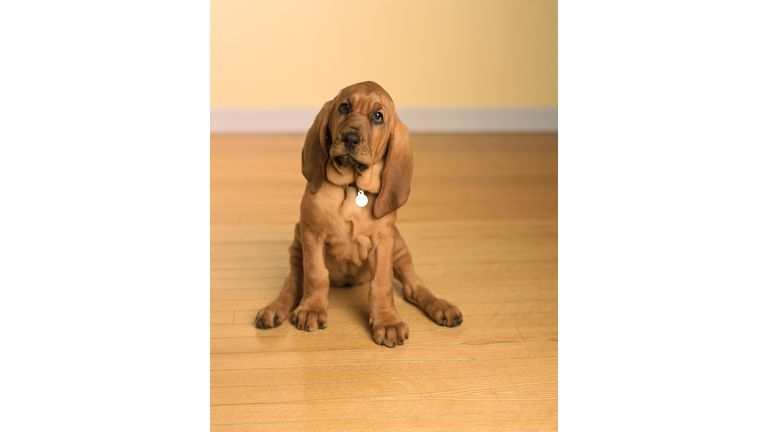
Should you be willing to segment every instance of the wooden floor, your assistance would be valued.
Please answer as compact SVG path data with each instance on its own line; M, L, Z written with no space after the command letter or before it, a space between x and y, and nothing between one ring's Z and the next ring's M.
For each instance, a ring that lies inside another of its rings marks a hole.
M256 311L276 296L289 269L288 251L305 183L299 166L303 136L211 136L211 431L246 431L469 430L529 431L557 429L558 313L557 134L495 134L491 135L412 135L415 167L410 198L399 212L397 225L413 255L415 269L433 293L460 306L465 323L456 329L438 326L416 307L403 300L401 284L395 283L396 308L411 330L406 345L390 349L374 344L368 325L367 286L330 289L329 328L309 334L287 324L267 331L254 328Z

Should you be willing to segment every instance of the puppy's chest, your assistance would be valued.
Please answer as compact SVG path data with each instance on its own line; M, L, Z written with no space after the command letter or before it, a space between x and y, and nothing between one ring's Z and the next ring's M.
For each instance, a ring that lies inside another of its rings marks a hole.
M330 222L328 227L328 234L326 238L326 254L335 261L349 261L359 266L367 261L373 246L371 235L375 230L376 223L372 216L372 209L374 197L368 193L368 203L362 208L354 201L358 194L356 188L347 188L344 199L337 208L335 212L329 212Z
M334 261L348 261L353 263L358 266L362 266L369 258L373 245L370 237L362 235L346 234L348 235L333 235L328 237L326 243L326 255Z

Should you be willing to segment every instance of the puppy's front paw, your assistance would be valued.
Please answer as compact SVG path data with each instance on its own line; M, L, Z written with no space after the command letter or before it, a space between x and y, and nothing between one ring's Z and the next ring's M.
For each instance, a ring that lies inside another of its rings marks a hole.
M463 323L463 316L458 307L443 299L436 299L426 307L426 311L433 320L440 325L443 326L455 327Z
M396 344L403 345L404 341L408 338L409 330L408 325L395 315L396 316L380 319L372 319L373 338L376 343L391 348L395 347Z
M327 307L325 308L313 306L306 306L300 305L294 312L292 323L296 325L299 330L313 331L318 329L325 329L327 326Z
M256 328L269 329L281 325L286 319L290 311L290 306L276 299L275 301L271 302L265 307L258 311L256 319Z

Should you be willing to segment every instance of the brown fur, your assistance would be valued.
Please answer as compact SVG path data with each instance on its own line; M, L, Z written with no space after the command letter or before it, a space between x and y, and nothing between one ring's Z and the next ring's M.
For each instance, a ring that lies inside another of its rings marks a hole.
M413 169L413 160L408 129L399 120L392 100L385 90L374 82L363 82L345 88L332 100L324 104L307 134L302 152L302 172L308 181L301 205L300 222L296 225L294 241L289 249L291 270L277 299L257 312L256 327L267 329L282 324L295 306L292 322L300 329L311 331L326 328L329 286L357 285L369 283L370 324L376 344L393 347L408 338L408 326L401 319L394 306L393 275L403 284L405 298L422 309L440 325L456 326L463 322L463 316L457 307L446 301L435 297L414 272L410 253L395 226L396 212L408 199ZM346 132L354 132L361 138L358 146L345 145L343 138ZM354 203L359 189L364 190L369 202L362 209ZM383 114L383 124L375 124L371 117L378 111ZM348 113L339 112L342 102L351 105Z

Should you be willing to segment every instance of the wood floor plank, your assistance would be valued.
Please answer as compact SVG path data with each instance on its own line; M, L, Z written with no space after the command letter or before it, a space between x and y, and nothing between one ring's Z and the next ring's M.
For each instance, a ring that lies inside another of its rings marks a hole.
M532 342L498 343L483 345L448 345L428 347L410 347L406 345L395 348L380 347L370 342L370 347L356 349L298 352L268 352L211 354L211 370L241 369L341 365L380 364L393 362L398 363L433 361L465 361L485 359L548 357L557 355L557 341L536 341Z
M236 370L211 370L211 387L238 387L271 386L326 383L348 383L361 382L418 379L424 380L458 378L499 376L504 375L535 375L556 374L558 370L558 360L556 356L546 357L490 359L467 361L442 361L344 365L263 368Z
M211 280L210 284L211 290L223 289L221 290L232 289L257 288L270 289L281 289L288 273L287 268L285 273L282 277L258 279L229 279Z
M558 423L557 409L547 410L503 412L489 412L477 414L446 414L438 417L434 415L373 417L362 419L350 419L323 421L291 422L226 425L215 425L211 426L211 432L261 432L266 428L271 431L312 432L322 431L333 432L363 431L361 430L416 432L451 429L469 431L548 432L556 430Z
M318 401L314 402L283 404L229 405L211 406L211 418L219 419L214 424L271 423L283 421L314 421L320 419L334 420L347 418L351 419L372 416L416 416L428 411L434 415L444 415L462 413L478 413L498 411L549 410L557 408L557 391L535 391L498 394L470 395L463 395L435 398L413 398L371 399L348 401L325 401L322 394L317 395Z
M524 326L518 327L519 331L526 341L547 340L551 340L558 341L558 325L543 325L541 326Z
M535 313L533 314L486 315L474 316L461 324L461 328L485 329L490 328L505 328L539 326L557 327L557 313ZM224 338L245 337L249 338L262 337L311 337L312 333L299 330L294 325L283 325L267 330L255 328L255 321L243 324L234 324L230 323L212 324L210 328L210 338ZM365 321L344 321L334 322L320 332L327 335L359 333L359 334L370 334L370 329ZM442 327L430 320L413 320L408 323L410 332L437 331L452 331L457 328Z
M370 347L374 343L371 332L361 333L333 334L319 330L308 337L256 337L214 338L210 340L210 353L266 352L290 352L350 349L365 347ZM507 328L477 329L459 327L442 331L420 332L409 331L409 338L403 346L416 347L459 344L468 345L525 341L516 327Z
M228 325L234 324L234 311L225 311L221 312L210 312L210 322L212 326L212 330L214 325L221 324L230 324Z
M265 392L264 386L252 387L228 387L212 388L210 396L211 405L272 404L284 403L315 402L319 394L324 395L324 401L331 401L394 398L416 398L467 395L500 394L519 392L540 392L557 390L557 374L547 374L545 375L509 375L453 378L403 379L372 381L303 384L281 386L280 392Z

